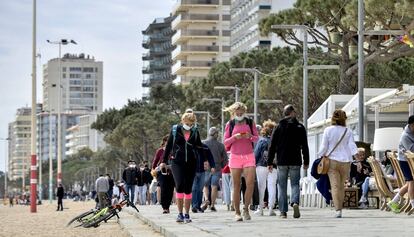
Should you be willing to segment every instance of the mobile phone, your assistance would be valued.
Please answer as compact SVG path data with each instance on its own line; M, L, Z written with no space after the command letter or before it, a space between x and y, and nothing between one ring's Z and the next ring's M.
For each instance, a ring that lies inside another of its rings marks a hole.
M246 132L240 132L241 135L246 135L248 133Z

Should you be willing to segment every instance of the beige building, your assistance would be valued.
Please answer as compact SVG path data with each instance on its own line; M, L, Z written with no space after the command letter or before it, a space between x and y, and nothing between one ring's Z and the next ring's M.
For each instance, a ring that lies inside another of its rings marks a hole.
M56 112L58 111L58 84L60 78L61 80L61 112L68 112L79 113L102 112L103 108L103 62L97 61L88 55L81 54L77 55L71 54L65 54L61 61L61 76L60 73L60 62L59 58L51 59L43 68L43 98L44 110Z
M9 124L9 152L8 150L9 157L9 161L8 165L9 171L9 177L11 180L15 180L19 178L27 178L29 174L30 167L31 147L31 107L23 107L18 109L17 110L15 120ZM37 110L40 111L42 106L39 104Z
M230 56L230 4L231 0L178 0L172 12L175 18L171 24L172 30L177 31L172 37L172 44L176 45L176 49L172 52L172 61L173 59L172 73L177 76L176 83L188 84L191 80L206 77L211 67L218 62L228 61Z

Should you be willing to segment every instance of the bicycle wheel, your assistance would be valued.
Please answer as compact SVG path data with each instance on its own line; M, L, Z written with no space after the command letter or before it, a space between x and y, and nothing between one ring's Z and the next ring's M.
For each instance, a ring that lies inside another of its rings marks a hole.
M79 222L83 222L83 220L88 218L92 216L95 212L95 210L91 210L87 211L75 217L71 220L68 222L66 226L68 227L73 223L76 221Z
M117 210L115 209L114 209L103 215L99 216L92 220L89 220L86 224L85 222L82 226L86 228L94 227L98 227L101 222L103 221L107 222L106 221L110 219L117 214Z

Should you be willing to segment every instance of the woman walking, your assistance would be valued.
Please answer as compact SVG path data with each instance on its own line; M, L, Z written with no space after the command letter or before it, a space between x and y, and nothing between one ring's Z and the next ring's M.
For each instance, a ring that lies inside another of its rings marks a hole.
M263 216L264 200L266 185L267 183L268 194L268 198L269 216L276 216L275 212L273 211L273 207L275 203L276 197L276 190L277 172L276 168L269 172L268 165L268 150L271 141L270 138L273 130L276 125L276 123L270 120L263 122L263 127L261 131L262 136L257 143L254 151L255 155L256 163L256 173L258 186L259 196L259 205L258 210L254 213L257 215Z
M165 151L165 147L169 138L169 134L163 137L160 147L157 151L152 164L152 168L157 171L157 179L158 183L157 190L157 199L161 205L163 209L163 214L169 214L170 212L169 208L173 199L174 187L175 186L174 181L171 170L166 167L163 169L161 169L160 165L162 162L163 156Z
M249 204L251 203L254 185L256 164L253 149L253 143L258 140L258 134L254 122L245 115L247 108L243 103L237 102L224 110L229 112L232 118L226 125L224 139L224 143L228 151L230 151L229 166L231 170L232 179L234 190L233 195L234 207L236 212L235 217L235 221L251 220L249 212ZM240 211L240 199L241 177L243 172L246 182L246 192L244 196L243 218Z
M345 194L344 189L344 185L350 174L350 167L352 160L352 156L358 156L358 150L353 138L352 131L346 128L346 113L342 110L338 109L334 111L331 120L331 125L324 130L321 147L320 146L319 156L325 156L329 155L330 160L328 174L331 186L332 195L336 212L335 215L336 218L341 218L342 216L343 203Z
M168 160L171 159L171 168L175 183L176 195L176 201L179 213L176 221L180 223L188 223L192 221L189 215L190 206L192 201L192 188L195 175L196 172L197 150L202 148L202 145L199 133L195 126L196 122L196 117L194 113L187 112L182 115L181 124L175 125L173 127L170 134L163 157L163 162L160 168L164 168ZM200 151L199 155L204 158L204 154ZM185 210L185 214L183 214L183 206Z

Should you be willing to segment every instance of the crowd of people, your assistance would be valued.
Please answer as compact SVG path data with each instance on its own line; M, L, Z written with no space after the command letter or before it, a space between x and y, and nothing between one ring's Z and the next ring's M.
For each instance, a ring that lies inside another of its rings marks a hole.
M163 137L160 146L157 150L151 165L144 161L137 167L135 160L129 160L122 174L122 179L117 183L123 183L131 202L141 205L161 205L163 214L169 214L171 205L175 203L178 210L177 223L191 223L190 213L202 213L208 210L216 213L217 198L221 192L222 204L226 205L228 211L234 211L234 221L247 221L251 219L250 211L253 210L255 215L263 216L265 208L269 216L275 216L278 209L280 218L287 218L289 209L292 209L292 218L300 218L300 186L301 168L305 174L309 166L309 149L306 129L296 118L295 108L291 105L285 106L283 112L284 118L277 123L268 119L261 125L256 125L253 120L246 116L247 107L242 103L237 102L224 110L230 113L231 118L226 124L222 142L219 138L219 128L210 127L206 141L201 139L198 129L196 116L191 109L187 109L181 118L181 123L173 125L168 135ZM346 113L341 110L335 110L331 118L331 126L325 128L318 156L329 156L329 167L326 176L330 184L330 193L335 209L334 217L341 219L346 186L355 186L359 188L359 202L361 208L368 208L368 191L372 188L374 181L371 167L366 160L367 156L364 148L357 148L352 131L346 127ZM399 159L406 182L404 186L388 205L393 211L398 211L400 199L407 193L414 208L414 191L413 178L404 156L404 151L414 151L414 116L410 116L400 142ZM95 183L97 209L119 202L124 197L108 173L99 177ZM386 152L382 164L387 174L393 174L393 169ZM62 210L63 187L59 186L57 193L58 199L58 210ZM288 178L290 182L291 195L288 195Z

